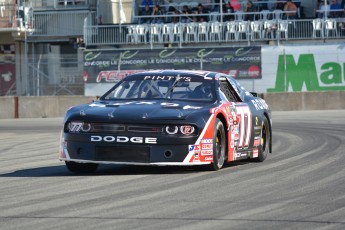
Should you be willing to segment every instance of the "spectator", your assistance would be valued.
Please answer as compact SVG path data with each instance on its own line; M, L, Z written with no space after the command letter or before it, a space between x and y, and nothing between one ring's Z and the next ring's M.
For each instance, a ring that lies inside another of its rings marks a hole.
M319 18L321 18L326 17L326 11L327 13L327 18L329 16L330 6L329 6L327 1L321 0L320 5L319 12L317 14Z
M230 4L231 6L234 10L235 11L241 11L241 5L238 0L230 0Z
M214 5L212 9L211 10L211 11L216 12L220 12L220 0L214 0Z
M152 11L149 5L146 5L143 11L140 12L140 16L150 16L152 15ZM148 23L150 22L152 18L150 17L143 17L141 18L140 19L140 23Z
M141 4L142 10L143 12L145 9L146 5L149 5L151 10L152 10L153 3L152 0L142 0Z
M190 22L192 21L192 17L191 19L190 14L192 13L188 6L186 5L185 4L182 8L182 14L186 16L184 16L182 17L181 22L186 23L186 22Z
M297 10L297 6L291 1L293 0L287 0L286 5L285 3L284 8L283 10L288 12L284 14L287 19L296 19Z
M247 21L253 21L255 17L256 16L252 13L256 12L256 10L252 2L253 1L247 1L246 8L245 6L244 12L246 12L244 19Z
M234 19L234 15L230 15L233 13L234 13L234 9L233 8L230 4L231 3L224 3L223 6L223 13L226 14L231 14L229 15L224 15L224 16L223 20L226 21L233 21Z
M277 0L271 0L271 2L270 0L268 4L267 2L267 9L271 11L275 10L277 7Z
M180 11L176 8L174 6L174 10L171 18L171 22L174 23L178 23L180 22L180 18L179 14L180 16Z
M197 17L197 21L201 22L206 21L207 21L207 17L208 16L204 15L209 13L207 9L205 9L205 7L200 3L199 2L197 9L197 14L201 14L202 15Z
M341 5L337 3L337 0L332 0L331 4L330 5L330 14L329 16L333 18L337 18L340 17L341 13Z
M152 13L153 18L151 22L154 23L163 23L163 20L161 16L162 16L162 12L160 6L158 5L154 5Z
M284 10L284 5L285 7L286 2L277 1L276 6L275 10L276 9L281 10Z
M268 3L259 3L262 1L266 2L264 1L266 0L257 0L258 11L264 10L268 10Z

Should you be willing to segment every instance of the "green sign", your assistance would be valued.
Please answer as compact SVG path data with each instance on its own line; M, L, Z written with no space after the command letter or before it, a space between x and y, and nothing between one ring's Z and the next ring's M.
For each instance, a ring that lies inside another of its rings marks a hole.
M321 75L318 75L318 71L313 54L301 54L298 59L297 63L292 55L281 55L279 56L277 72L276 79L275 88L271 88L267 89L267 92L288 92L291 86L292 92L301 92L304 85L307 91L326 91L345 90L345 74L344 76L345 63L341 64L335 62L331 62L323 63L319 71Z

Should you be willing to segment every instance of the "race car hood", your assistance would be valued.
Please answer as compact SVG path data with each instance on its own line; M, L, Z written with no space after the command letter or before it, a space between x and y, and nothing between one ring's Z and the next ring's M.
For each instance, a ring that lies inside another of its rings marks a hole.
M71 108L67 113L66 118L70 120L73 119L77 119L99 121L104 121L104 119L115 119L121 121L132 120L130 121L149 120L182 120L193 114L198 114L202 112L208 112L209 110L215 104L209 103L179 101L133 101L113 102L97 101L92 103L78 106Z

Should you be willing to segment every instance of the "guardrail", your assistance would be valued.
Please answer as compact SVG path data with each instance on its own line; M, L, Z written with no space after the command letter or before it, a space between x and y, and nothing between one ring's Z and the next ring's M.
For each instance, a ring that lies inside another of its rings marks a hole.
M285 20L281 19L248 21L239 20L222 22L214 21L209 22L167 23L137 24L103 25L96 25L98 26L84 24L84 42L86 46L97 45L152 44L177 44L179 45L191 43L207 43L222 42L226 43L241 42L263 41L302 40L311 40L336 39L345 38L345 18L331 18L321 19L316 19Z

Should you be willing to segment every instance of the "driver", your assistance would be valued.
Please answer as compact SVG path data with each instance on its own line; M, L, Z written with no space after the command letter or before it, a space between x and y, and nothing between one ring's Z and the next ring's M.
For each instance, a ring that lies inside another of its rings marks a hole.
M195 88L191 95L191 98L211 98L212 96L212 88L211 84L205 82Z

